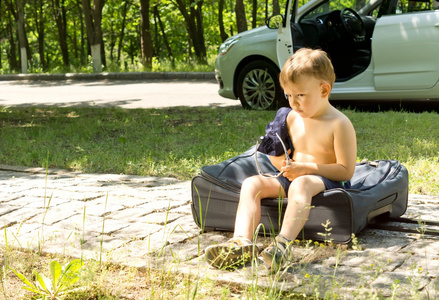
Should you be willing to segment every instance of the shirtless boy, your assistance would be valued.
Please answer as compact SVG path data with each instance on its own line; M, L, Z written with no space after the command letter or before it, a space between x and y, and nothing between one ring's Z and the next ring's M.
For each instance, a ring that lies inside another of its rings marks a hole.
M260 254L268 267L278 268L284 265L288 257L291 243L299 234L306 222L311 208L312 197L325 190L335 188L348 188L355 169L357 152L355 131L349 119L329 103L329 97L335 78L333 67L325 52L303 48L297 51L285 64L280 74L280 82L292 109L285 118L289 136L292 142L292 161L287 165L284 155L270 157L271 163L284 174L276 179L263 177L258 175L247 178L242 184L234 231L234 237L226 243L210 246L206 250L206 260L214 267L225 267L236 263L245 264L252 260L259 252L252 240L256 228L260 221L261 213L261 199L279 197L279 192L284 197L288 197L288 202L280 232L271 245Z

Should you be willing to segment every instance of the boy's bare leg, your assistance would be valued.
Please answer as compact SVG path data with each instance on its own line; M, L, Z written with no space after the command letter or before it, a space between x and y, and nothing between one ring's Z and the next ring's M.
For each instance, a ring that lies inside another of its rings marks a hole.
M235 223L235 229L234 238L225 243L210 246L206 248L205 253L206 261L211 265L218 268L227 268L240 265L244 265L258 255L259 251L258 247L252 243L253 234L260 221L261 213L261 199L271 197L277 197L280 191L284 194L279 182L275 179L269 179L258 176L254 176L245 180L241 189L240 201L238 207Z
M296 239L308 219L311 206L312 197L325 190L325 186L321 178L311 175L307 175L296 178L290 185L288 193L288 203L284 217L280 234L286 238L292 240Z
M234 237L243 237L251 241L253 237L254 232L260 221L261 215L261 199L268 198L277 198L281 192L283 197L285 197L284 191L278 180L274 179L266 178L259 176L253 176L246 179L242 184L240 198L236 216L234 233Z

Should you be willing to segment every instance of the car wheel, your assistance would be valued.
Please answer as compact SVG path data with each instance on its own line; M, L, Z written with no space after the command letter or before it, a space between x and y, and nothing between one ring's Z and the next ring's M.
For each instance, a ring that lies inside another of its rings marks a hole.
M255 61L246 65L239 74L237 84L237 94L243 107L247 109L258 110L263 110L276 109L283 106L288 106L288 103L280 86L278 78L279 72L276 66L270 63L263 61Z

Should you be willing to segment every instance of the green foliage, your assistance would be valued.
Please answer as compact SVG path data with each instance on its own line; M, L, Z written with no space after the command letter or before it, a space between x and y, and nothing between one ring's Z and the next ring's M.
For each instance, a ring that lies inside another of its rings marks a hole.
M69 0L60 1L38 0L27 0L24 7L26 36L28 41L28 73L45 73L92 72L89 61L90 54L81 1ZM102 12L102 36L106 61L104 71L143 71L141 48L141 28L140 1L105 1ZM169 66L165 69L158 65L168 61L184 63L194 60L194 48L185 19L176 2L171 0L150 2L149 20L153 54L156 64L152 71L172 71L174 66ZM4 16L0 20L0 74L4 74L20 72L18 37L16 29L16 9L12 3L13 13L4 1L0 1L0 10ZM203 1L202 6L202 20L193 19L198 23L198 34L204 37L208 57L214 57L221 42L219 23L219 1ZM273 13L272 3L245 1L245 7L249 30L252 26L254 5L256 9L256 26L263 26L266 18ZM225 0L222 13L224 29L228 37L238 33L236 31L235 0ZM65 32L68 49L68 65L64 62L60 39L60 32ZM199 1L182 1L188 11L197 7ZM60 16L65 22L65 28L55 19ZM283 12L285 0L281 0L280 5ZM209 62L209 71L213 71L213 63Z
M32 282L25 277L24 275L13 269L12 270L16 275L25 285L22 288L43 297L40 299L60 299L73 289L73 286L79 281L79 272L83 265L82 260L78 259L72 261L64 266L62 266L56 261L52 261L49 266L51 274L51 278L50 279L34 270L33 273L36 279L36 282Z

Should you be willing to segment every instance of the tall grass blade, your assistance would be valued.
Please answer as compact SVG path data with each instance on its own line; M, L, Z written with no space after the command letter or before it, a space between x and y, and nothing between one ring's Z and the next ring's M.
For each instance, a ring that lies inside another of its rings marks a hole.
M105 224L106 210L108 199L108 191L107 193L104 208L103 220L102 225L101 237L100 244L100 253L99 262L99 266L102 267L102 263L103 247L103 242L105 230Z

